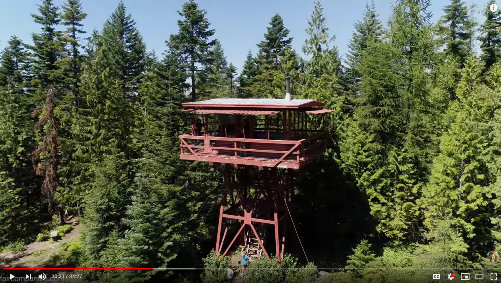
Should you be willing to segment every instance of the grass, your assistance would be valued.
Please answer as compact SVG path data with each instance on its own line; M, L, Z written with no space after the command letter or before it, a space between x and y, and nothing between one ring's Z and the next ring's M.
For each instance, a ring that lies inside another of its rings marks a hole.
M82 245L81 240L77 239L67 243L62 244L59 252L55 254L51 255L51 256L48 262L49 265L60 266L78 266L80 259L82 255Z
M18 241L10 243L10 244L6 246L2 249L0 249L0 250L5 251L10 251L13 253L17 253L22 251L25 249L25 245L26 245L24 241L18 240Z
M73 230L73 226L68 224L69 225L64 225L56 227L55 230L56 231L57 231L59 237L63 237L66 234ZM38 234L36 238L36 241L40 242L49 240L50 238L51 231L54 231L54 228L43 231L43 232Z

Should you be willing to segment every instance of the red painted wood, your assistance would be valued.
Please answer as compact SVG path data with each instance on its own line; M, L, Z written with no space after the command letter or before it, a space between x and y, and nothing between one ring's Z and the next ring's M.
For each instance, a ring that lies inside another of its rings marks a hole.
M300 105L290 105L268 104L262 104L258 105L254 104L230 104L232 103L224 104L212 104L206 103L208 104L192 103L190 102L182 104L183 108L199 108L222 109L246 109L250 110L265 109L286 110L284 109L303 110L308 110L313 107L323 107L324 105L323 103L316 101L312 101L310 102L304 103Z
M274 218L275 238L276 256L278 262L280 262L280 256L279 237L278 232L279 234L278 227L278 219L277 212L274 212Z
M222 238L221 241L219 248L218 252L219 251L221 250L224 243L225 238L228 230L228 227L225 227L225 230Z
M245 115L275 115L281 112L277 110L251 110L223 109L186 109L185 112L190 112L196 114L214 114Z
M257 240L267 259L269 259L269 256L261 241L260 237L259 237L257 232L256 232L255 228L252 224L251 222L250 224L249 224Z
M263 144L280 144L293 145L305 140L306 139L296 140L279 140L257 139L246 138L224 137L220 137L208 136L209 141L217 141L238 142L258 143ZM203 136L196 136L188 134L183 134L178 137L180 138L187 139L202 140L206 138Z
M243 229L246 225L247 224L242 224L242 225L234 237L225 251L222 256L224 257L227 253L235 241L242 231Z
M219 219L218 226L217 237L216 241L216 245L215 250L216 250L216 254L219 254L220 252L219 248L220 244L220 237L222 222L223 216L223 212L224 208L221 204L220 209Z
M268 167L276 167L294 169L298 169L305 164L309 160L304 157L304 161L300 161L300 163L297 163L296 160L284 160L277 166L275 161L277 160L275 159L262 160L256 159L250 159L242 157L236 158L232 156L218 156L200 155L198 159L194 156L190 154L185 154L180 156L180 159L184 160L193 161L199 161L228 164L241 165Z
M275 223L275 221L262 219L256 218L251 217L251 220L249 221L274 225ZM226 218L238 220L245 221L245 216L240 216L227 214L223 214L223 217Z

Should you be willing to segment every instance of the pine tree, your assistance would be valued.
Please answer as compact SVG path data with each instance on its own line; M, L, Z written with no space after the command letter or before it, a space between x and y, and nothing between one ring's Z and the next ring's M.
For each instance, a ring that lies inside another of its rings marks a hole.
M81 68L82 58L80 49L83 47L79 42L79 35L84 34L82 21L86 18L87 14L82 11L81 3L77 0L69 0L62 7L63 12L61 15L61 24L67 27L61 38L65 46L64 54L62 59L58 63L62 71L65 75L65 80L75 97L75 105L78 105L78 96L77 94L79 77L81 72Z
M274 98L282 98L284 95L284 86L285 76L292 75L291 72L298 67L297 57L291 47L292 38L288 37L290 31L284 26L282 18L278 13L272 17L266 34L264 35L265 39L258 44L259 50L256 59L258 68L251 85L247 90L251 96L256 96ZM291 88L294 89L294 84Z
M145 46L132 18L127 14L123 3L119 3L117 8L105 24L102 33L95 37L95 48L83 68L80 92L86 104L79 108L79 122L73 126L74 136L78 138L75 154L75 158L80 164L82 173L76 181L75 187L80 190L79 195L86 195L85 200L86 226L89 231L85 239L88 260L91 264L103 254L103 260L109 260L108 264L117 264L120 256L112 253L127 227L121 221L131 200L132 185L136 171L134 160L140 156L137 140L136 120L141 113L137 110L141 100L140 83L144 75L146 61Z
M31 154L34 144L34 138L33 123L30 114L34 107L33 102L27 88L31 79L31 65L28 58L29 54L21 40L14 36L8 41L8 47L2 51L0 61L0 186L2 196L0 202L2 209L0 234L4 235L0 240L0 246L11 240L15 240L23 237L34 229L26 229L30 227L35 228L33 223L37 217L32 215L30 220L25 217L30 212L36 213L29 207L33 200L37 198L40 186L39 181L34 172L31 160Z
M230 80L230 88L231 96L234 97L235 95L236 84L235 80L235 76L237 73L237 68L231 62L226 71L226 75Z
M495 1L490 1L485 10L485 16L486 18L480 29L481 35L479 38L481 45L480 46L482 51L481 58L485 65L485 70L488 70L494 63L498 62L501 55L501 30L500 32L501 24L501 12L499 11L492 12L489 7Z
M216 40L214 45L210 51L210 55L211 61L207 68L203 81L201 81L198 94L200 98L219 97L230 97L232 88L231 82L231 78L228 77L228 69L229 67L220 42Z
M0 170L0 246L4 246L4 245L20 236L19 221L19 212L21 205L21 199L19 195L19 189L15 187L13 180L9 178L6 172Z
M434 159L429 183L424 191L423 207L428 207L425 211L425 224L432 234L446 223L449 227L458 231L460 236L468 248L468 254L470 258L485 254L493 246L492 227L490 219L494 213L491 200L494 196L489 185L494 181L486 162L486 155L485 148L491 143L489 135L490 130L487 126L492 118L492 112L497 106L495 95L493 91L480 84L481 73L482 69L480 63L474 60L469 60L463 70L462 79L458 88L458 100L451 103L447 113L448 128L440 140L440 154Z
M80 208L82 201L79 190L74 187L75 181L79 176L78 166L74 156L76 146L72 134L72 126L78 118L79 107L82 105L82 99L79 94L80 77L82 69L82 63L84 58L81 53L82 47L79 36L84 33L82 21L88 16L82 10L81 3L77 0L69 0L62 6L61 23L67 29L62 33L61 40L63 45L63 51L61 55L61 59L56 62L62 77L64 78L60 90L62 98L56 110L59 114L60 128L59 149L60 147L59 188L55 197L59 204L66 210L73 211L77 210L80 214Z
M270 21L270 25L267 29L267 33L263 36L266 38L258 44L259 50L259 56L260 60L264 61L263 63L270 65L276 69L279 65L279 61L280 57L284 55L285 48L291 44L292 38L288 37L290 31L284 26L282 17L278 14L275 14Z
M60 75L57 71L58 68L56 63L60 58L62 45L60 40L61 34L57 29L60 19L57 6L55 6L52 0L43 0L43 4L38 6L38 10L41 15L32 14L34 21L42 26L40 34L33 34L33 40L34 44L33 48L34 62L33 71L36 80L35 84L39 87L40 96L44 96L45 90L49 85L57 85L61 80Z
M460 67L463 66L468 56L472 54L472 50L474 23L468 14L468 10L464 3L460 0L451 0L450 4L444 8L445 15L440 20L438 24L438 32L441 38L441 43L445 45L445 53L452 56L460 63Z
M370 5L367 4L363 19L355 24L355 31L353 34L349 44L349 51L347 56L348 74L351 85L352 84L358 85L360 81L361 77L359 68L364 50L366 50L370 43L380 41L383 33L383 27L376 14L374 2ZM356 92L359 89L355 89Z
M251 96L251 87L254 82L255 78L257 75L259 67L256 59L249 50L243 66L242 71L238 78L239 84L238 97L247 97Z
M205 10L200 10L198 5L195 1L191 0L183 4L183 8L179 15L184 19L178 20L179 34L172 35L168 42L170 48L183 58L182 63L187 73L190 73L191 83L191 98L193 101L197 100L196 87L196 73L203 73L211 59L209 55L211 47L215 44L214 40L210 39L215 33L214 29L210 29L210 25L207 19Z
M131 204L127 207L126 222L128 228L120 245L122 257L118 266L161 266L168 267L177 254L177 248L180 244L176 239L175 231L183 226L173 206L177 198L176 194L180 188L175 181L178 175L182 175L183 166L179 164L177 147L178 143L178 135L182 132L183 126L182 112L178 105L184 98L184 85L186 78L186 74L179 66L179 58L169 53L162 62L154 62L142 82L141 89L143 96L141 107L141 134L139 138L142 146L139 170L134 181L134 188ZM132 272L123 276L133 278L137 272Z
M29 55L24 43L20 39L13 35L8 42L8 47L1 53L0 72L0 86L5 90L19 93L23 92L22 88L26 86L26 82L31 79L31 75L30 71L31 65L29 61Z
M54 112L55 104L55 97L56 95L54 87L50 87L46 95L43 105L35 110L32 114L33 117L38 117L38 121L35 125L35 130L39 133L41 141L33 153L33 157L35 161L36 174L43 177L43 181L41 189L42 195L47 199L49 212L55 211L57 205L55 200L55 196L58 186L59 148L58 144L59 134L59 122ZM59 221L61 225L64 221L64 213L61 207L59 207Z
M335 37L329 35L326 18L323 15L323 9L320 2L315 2L314 10L308 23L308 27L306 31L309 36L306 40L303 46L303 52L312 58L306 62L305 71L302 82L301 89L301 96L323 102L329 108L335 108L339 111L342 104L342 87L339 85L340 65L337 48L328 46L333 41Z

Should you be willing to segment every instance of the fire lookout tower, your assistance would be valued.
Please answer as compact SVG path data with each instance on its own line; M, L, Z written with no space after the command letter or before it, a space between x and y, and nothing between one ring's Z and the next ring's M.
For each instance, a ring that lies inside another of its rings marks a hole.
M265 248L263 236L256 229L257 225L274 227L275 257L280 262L283 257L285 236L280 243L278 214L285 211L283 204L292 195L286 183L273 182L278 178L277 168L293 169L300 170L309 162L322 155L326 149L325 114L333 111L323 108L323 103L308 99L290 99L288 83L285 99L242 99L238 98L214 99L185 103L183 105L184 111L195 115L191 133L180 135L180 160L207 162L211 164L232 164L236 168L249 169L256 166L261 171L269 170L265 174L268 184L266 193L255 193L256 198L250 198L251 193L242 191L238 183L231 185L227 182L227 166L225 166L225 180L223 187L215 249L218 254L226 255L240 235L242 244L249 248L253 240L256 248L255 256L265 255L269 259L269 254ZM243 222L230 243L223 249L228 229L221 235L224 219ZM229 190L233 190L238 206L242 208L243 213L230 206L225 212Z

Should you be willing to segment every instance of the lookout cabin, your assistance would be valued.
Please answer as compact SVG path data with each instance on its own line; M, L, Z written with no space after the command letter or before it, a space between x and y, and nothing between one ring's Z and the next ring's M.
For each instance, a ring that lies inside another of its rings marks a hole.
M308 99L291 99L288 93L284 99L244 99L240 98L214 99L186 103L182 104L185 112L191 113L192 125L191 133L179 135L181 152L180 159L184 160L208 162L211 164L218 163L264 167L273 167L299 169L310 161L322 155L326 147L326 134L325 130L328 114L333 110L323 109L324 103Z

